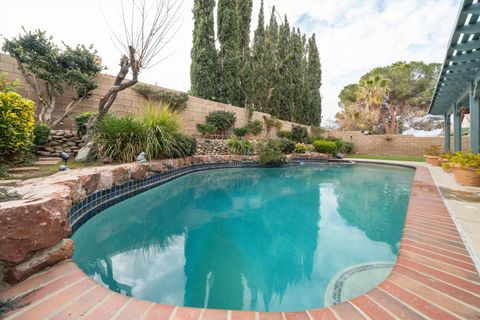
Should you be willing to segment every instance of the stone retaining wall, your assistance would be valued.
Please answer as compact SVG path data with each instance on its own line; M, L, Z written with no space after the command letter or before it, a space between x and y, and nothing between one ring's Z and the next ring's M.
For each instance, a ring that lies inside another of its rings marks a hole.
M78 136L76 131L70 130L51 130L47 143L41 146L38 146L35 152L37 155L44 156L58 157L62 151L71 154L76 155L80 148L84 146L84 144L81 137Z
M196 140L197 147L196 150L195 154L200 155L221 155L228 154L227 143L227 141L222 139L203 139L201 138Z
M258 161L259 156L220 155L214 156L198 155L179 159L168 159L153 161L142 164L134 163L115 165L110 165L60 172L50 176L24 181L10 191L22 195L22 200L0 202L0 280L11 284L16 283L41 270L71 257L73 252L73 243L70 237L72 230L69 220L69 212L73 205L82 202L90 195L96 192L110 189L115 186L119 186L133 180L142 180L170 170L198 164L249 161ZM291 154L288 158L303 158L328 159L327 155L314 153L301 155Z

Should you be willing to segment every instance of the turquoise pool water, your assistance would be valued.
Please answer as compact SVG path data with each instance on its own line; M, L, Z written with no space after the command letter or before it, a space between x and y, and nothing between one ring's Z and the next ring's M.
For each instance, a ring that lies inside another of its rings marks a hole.
M405 217L414 170L400 167L373 165L331 166L309 165L280 168L247 168L211 170L190 174L112 206L91 219L78 229L72 237L75 242L74 260L88 275L113 290L131 296L160 303L196 307L266 311L295 311L324 306L325 291L329 282L338 271L353 265L375 261L395 261Z

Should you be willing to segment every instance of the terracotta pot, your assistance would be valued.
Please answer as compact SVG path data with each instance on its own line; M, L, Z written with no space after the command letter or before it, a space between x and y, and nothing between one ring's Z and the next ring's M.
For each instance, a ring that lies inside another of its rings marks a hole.
M457 166L453 166L452 169L455 180L460 184L466 186L480 187L480 176L477 172L480 168L464 168Z
M433 166L440 166L440 158L441 157L437 156L424 155L424 157L427 163L432 165Z

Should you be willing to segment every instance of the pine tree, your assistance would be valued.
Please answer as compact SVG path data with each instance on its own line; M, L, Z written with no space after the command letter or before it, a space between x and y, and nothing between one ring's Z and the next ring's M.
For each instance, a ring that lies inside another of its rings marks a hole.
M306 79L309 92L309 114L308 118L310 122L308 124L319 126L321 121L321 111L322 113L321 100L320 90L321 84L321 68L320 59L315 37L314 33L308 41L308 54L307 75Z
M220 43L219 61L220 87L220 101L236 105L241 105L240 80L240 58L238 54L239 33L238 26L238 17L235 0L219 0L217 10L218 32L218 39Z
M251 101L254 105L256 110L267 112L266 108L267 104L267 95L268 85L266 67L265 61L266 57L266 35L264 17L264 9L263 0L261 2L261 4L258 19L258 24L254 34L254 38L252 52L252 87L251 98L246 100Z
M194 19L193 42L191 53L192 63L191 61L190 72L191 87L190 91L192 95L211 100L216 100L218 97L218 84L217 71L218 61L217 52L215 46L214 21L214 17L213 13L215 5L215 0L195 0L193 11Z
M239 33L238 54L240 58L240 106L245 106L248 101L247 97L251 96L252 85L251 70L252 64L251 60L250 39L250 28L253 0L237 0L238 26Z

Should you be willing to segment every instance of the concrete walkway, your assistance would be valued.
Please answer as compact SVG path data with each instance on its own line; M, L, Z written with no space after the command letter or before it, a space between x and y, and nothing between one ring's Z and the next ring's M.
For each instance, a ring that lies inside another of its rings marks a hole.
M351 160L362 162L378 162L398 164L412 166L420 166L428 168L439 190L443 200L466 245L467 249L470 253L476 265L477 269L480 274L480 188L474 187L467 187L459 185L455 180L452 174L444 172L442 168L419 162L398 161L376 160L349 158Z

